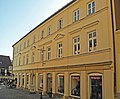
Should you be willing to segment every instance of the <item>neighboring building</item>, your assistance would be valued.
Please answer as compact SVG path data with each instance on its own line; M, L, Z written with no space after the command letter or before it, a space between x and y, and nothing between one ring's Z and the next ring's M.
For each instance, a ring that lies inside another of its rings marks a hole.
M120 0L115 0L115 5L114 9L115 7L114 12L115 10L114 15L114 22L115 26L114 24L115 38L115 51L116 55L115 53L116 61L116 70L115 68L116 72L116 83L117 81L116 86L116 91L119 97L117 98L120 99L120 9L119 11L120 7Z
M12 67L11 61L9 56L0 55L0 80L1 78L4 79L4 77L6 78L12 74L10 72L9 69L11 67ZM5 77L6 75L7 77Z
M62 97L65 99L77 98L86 99L114 99L114 88L116 93L120 93L120 85L118 84L120 81L120 77L118 76L119 70L118 72L119 64L115 65L116 61L115 57L115 53L114 32L118 32L115 34L120 34L119 31L115 31L113 27L114 25L115 13L111 14L113 10L111 5L115 5L113 0L74 0L59 10L32 30L17 42L13 46L13 68L15 76L17 79L17 88L23 88L36 91L42 90L43 94L50 92L52 92L53 96L57 96ZM120 36L115 35L118 37L117 46L119 42ZM117 47L118 54L120 47Z

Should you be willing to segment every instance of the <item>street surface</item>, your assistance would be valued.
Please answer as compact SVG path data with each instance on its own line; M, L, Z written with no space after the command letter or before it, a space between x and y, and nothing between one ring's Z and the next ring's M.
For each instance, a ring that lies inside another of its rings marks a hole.
M4 85L0 85L0 99L40 99L42 98L40 98L40 94L36 93L37 94L31 94L27 91L19 89L13 88L6 88L6 86ZM48 96L43 96L43 98L42 99L56 99L57 98L48 98Z

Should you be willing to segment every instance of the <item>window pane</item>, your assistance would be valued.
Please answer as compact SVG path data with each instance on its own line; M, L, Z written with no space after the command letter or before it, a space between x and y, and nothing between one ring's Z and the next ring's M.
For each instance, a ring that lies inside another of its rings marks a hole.
M43 89L43 75L41 74L39 74L39 81L40 83L39 84L40 90Z
M59 75L58 78L58 92L63 93L64 93L64 76L63 75Z
M89 9L88 12L88 14L91 14L91 9Z
M80 49L80 44L78 44L78 52Z
M80 76L71 76L71 95L78 96L80 96Z
M88 9L92 8L91 7L91 4L88 4Z
M78 42L80 42L80 38L78 36Z
M95 5L95 2L92 2L92 7L96 6Z
M92 13L96 12L95 11L95 7L92 8Z
M89 38L92 38L92 34L93 33L89 34Z
M77 47L78 46L74 45L74 51L77 51Z
M92 40L89 40L89 47L92 47Z
M97 42L95 38L94 40L94 47L98 46L97 45Z
M102 76L90 76L90 99L102 99Z
M79 20L80 14L79 10L77 10L77 20Z
M94 32L93 35L93 37L96 37L96 32Z
M75 44L77 41L75 37L74 42Z

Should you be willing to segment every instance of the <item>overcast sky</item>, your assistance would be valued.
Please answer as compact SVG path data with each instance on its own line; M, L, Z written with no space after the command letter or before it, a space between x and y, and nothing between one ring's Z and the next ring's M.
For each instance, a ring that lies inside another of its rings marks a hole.
M43 21L59 9L65 5L72 0L0 0L0 55L5 55L10 56L11 60L12 59L13 49L12 50L12 45L15 43L26 34Z

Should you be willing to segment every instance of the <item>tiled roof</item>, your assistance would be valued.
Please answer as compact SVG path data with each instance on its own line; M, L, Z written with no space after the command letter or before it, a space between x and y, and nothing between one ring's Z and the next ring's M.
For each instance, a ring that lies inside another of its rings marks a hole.
M0 68L9 68L7 67L12 66L12 64L9 56L0 55Z

